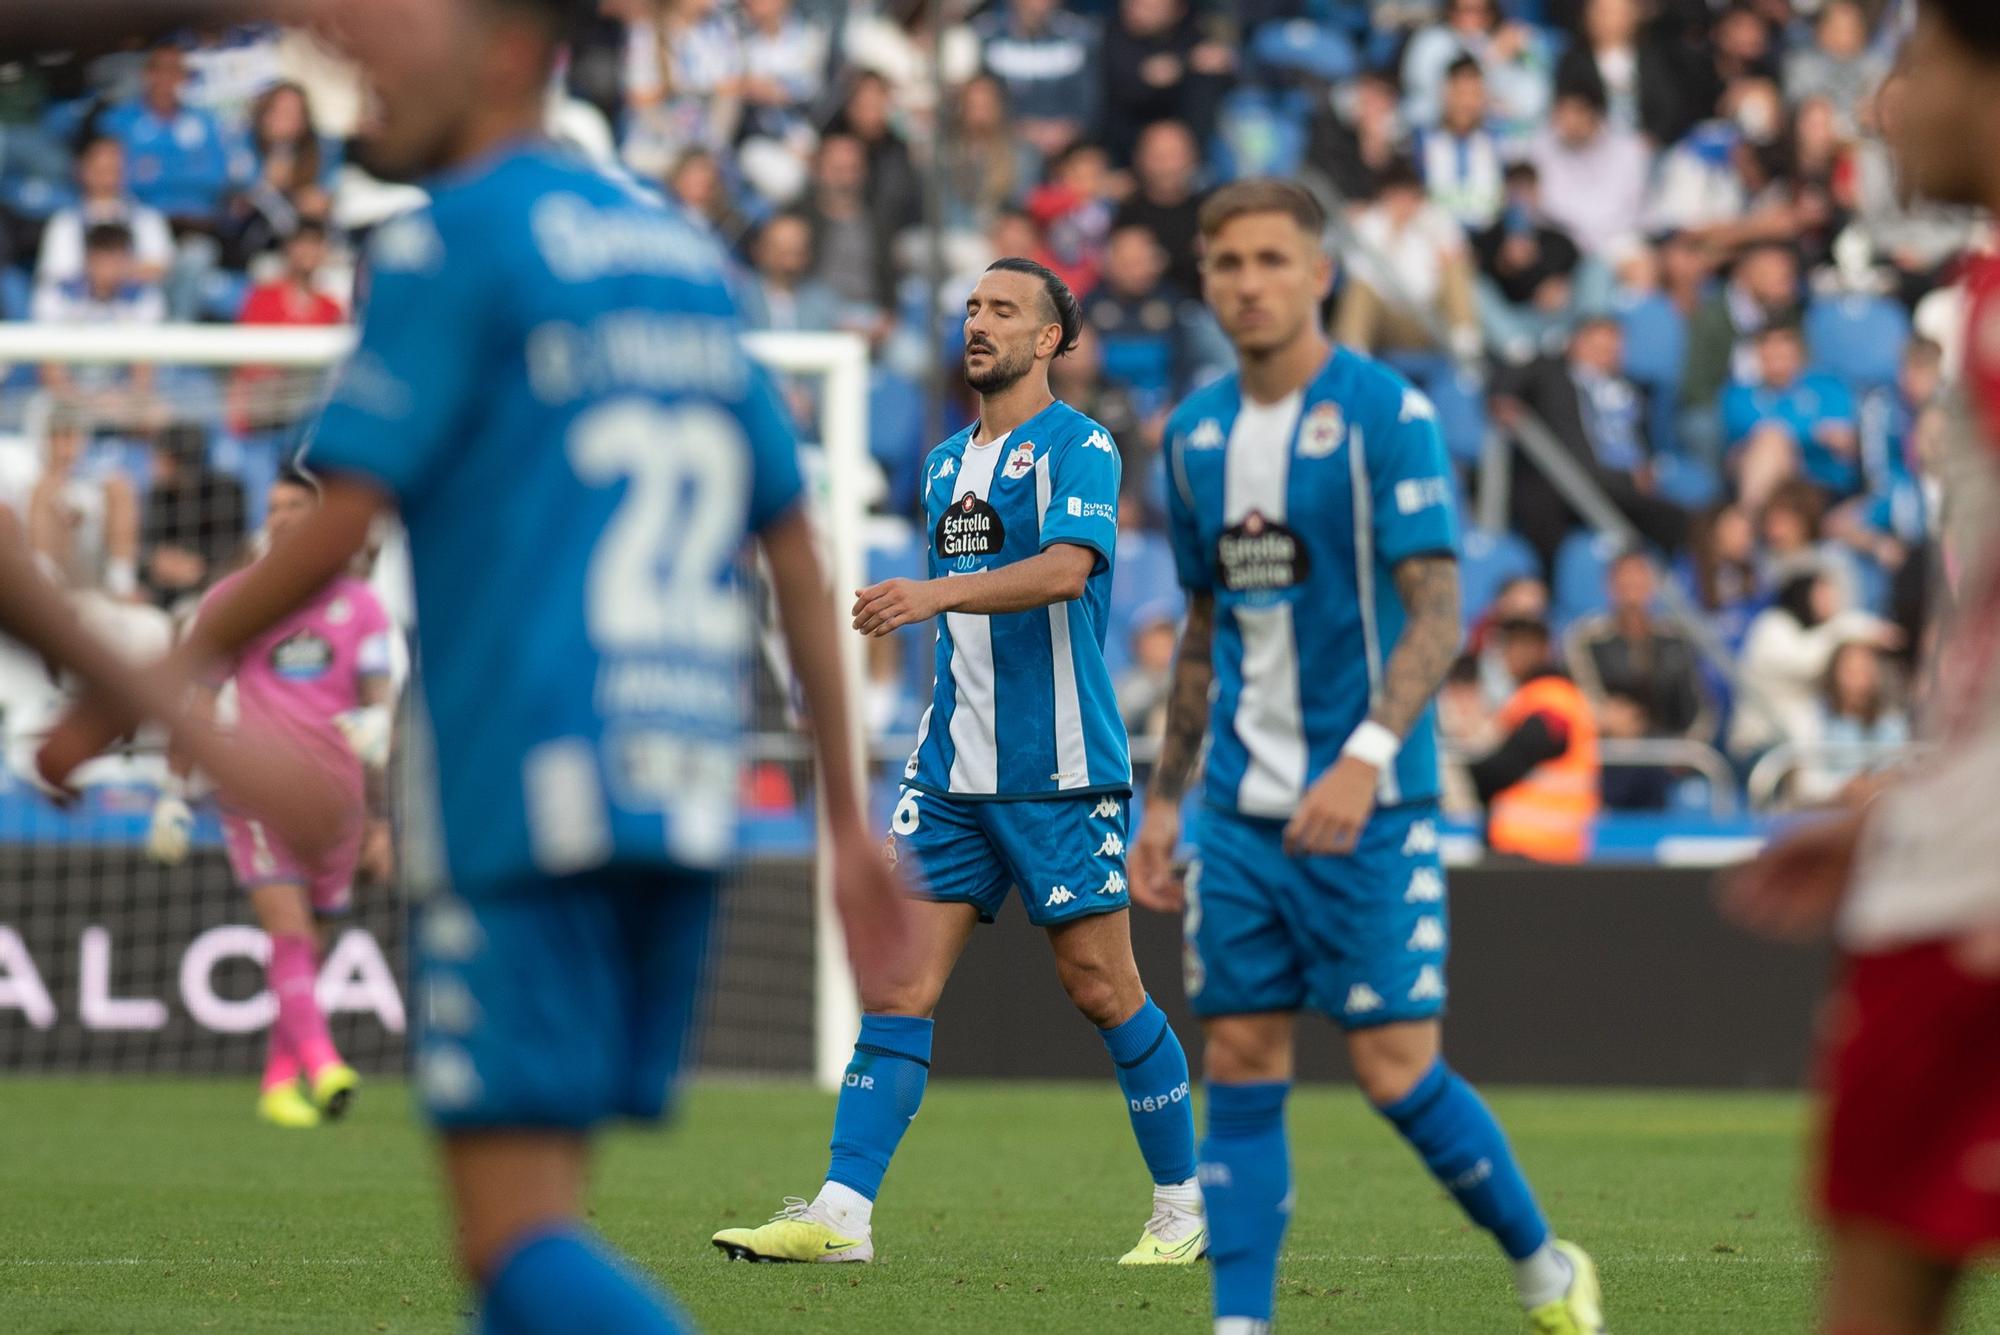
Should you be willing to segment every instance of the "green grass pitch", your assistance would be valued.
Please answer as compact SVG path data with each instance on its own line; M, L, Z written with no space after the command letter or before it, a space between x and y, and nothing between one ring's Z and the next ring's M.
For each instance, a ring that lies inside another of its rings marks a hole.
M610 1137L593 1196L597 1225L675 1288L705 1328L716 1332L1205 1331L1204 1271L1121 1271L1111 1264L1143 1223L1148 1190L1114 1086L938 1083L893 1167L876 1224L880 1262L868 1268L728 1264L706 1241L715 1227L762 1219L784 1194L812 1194L821 1168L832 1097L787 1084L698 1086L677 1129ZM250 1119L250 1082L25 1078L0 1082L0 1327L13 1334L148 1332L459 1332L466 1304L444 1261L443 1230L427 1147L399 1085L374 1081L348 1123L307 1133L269 1130ZM1796 1189L1804 1114L1798 1099L1771 1095L1496 1091L1491 1096L1559 1230L1593 1250L1603 1270L1613 1332L1780 1332L1806 1329L1817 1262ZM1435 1335L1520 1329L1506 1272L1486 1238L1469 1229L1396 1138L1348 1090L1307 1088L1290 1107L1300 1197L1281 1273L1281 1328ZM2000 1330L2000 1285L1973 1294L1963 1328Z

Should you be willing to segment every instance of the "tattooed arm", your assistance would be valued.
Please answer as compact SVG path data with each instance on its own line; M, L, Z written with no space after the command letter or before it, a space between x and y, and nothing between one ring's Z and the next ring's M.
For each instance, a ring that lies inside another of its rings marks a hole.
M1461 647L1460 590L1457 560L1449 554L1435 553L1412 556L1393 567L1394 581L1405 611L1405 628L1388 660L1381 690L1371 709L1370 717L1404 739L1437 691Z
M1370 710L1369 721L1389 730L1399 742L1405 738L1441 684L1461 644L1458 571L1455 558L1447 553L1423 553L1401 560L1392 572L1405 612L1405 629L1388 657L1382 684ZM1286 849L1296 856L1351 853L1373 810L1380 768L1357 754L1347 752L1311 786L1285 830Z
M1138 834L1131 844L1128 871L1133 899L1143 907L1165 912L1179 911L1182 891L1171 875L1171 859L1180 834L1180 804L1194 778L1208 724L1214 606L1213 592L1199 591L1190 594L1187 614L1174 663L1161 748L1145 802Z

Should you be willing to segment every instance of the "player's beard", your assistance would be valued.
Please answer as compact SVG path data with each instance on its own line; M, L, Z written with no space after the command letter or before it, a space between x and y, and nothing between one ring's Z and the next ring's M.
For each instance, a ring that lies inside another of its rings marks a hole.
M1010 355L997 348L992 348L992 365L983 372L975 373L968 367L964 371L965 383L978 394L987 395L1002 392L1016 383L1032 369L1034 362L1032 351L1026 348L1018 348Z

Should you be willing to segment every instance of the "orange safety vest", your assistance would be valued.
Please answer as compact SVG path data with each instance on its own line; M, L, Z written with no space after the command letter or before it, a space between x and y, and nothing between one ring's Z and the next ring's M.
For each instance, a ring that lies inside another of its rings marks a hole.
M1601 803L1598 729L1590 703L1574 683L1562 676L1536 677L1518 688L1496 717L1501 734L1506 737L1534 713L1551 713L1568 725L1568 747L1561 755L1537 766L1515 784L1494 796L1489 807L1487 841L1493 852L1512 854L1552 863L1578 863L1586 859L1592 847L1593 824Z

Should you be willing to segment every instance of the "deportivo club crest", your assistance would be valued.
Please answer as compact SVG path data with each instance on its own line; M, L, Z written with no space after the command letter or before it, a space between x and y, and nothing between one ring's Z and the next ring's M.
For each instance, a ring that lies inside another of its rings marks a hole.
M1033 469L1035 460L1033 442L1022 442L1011 451L1002 470L1003 476L1009 479L1020 479Z
M1340 447L1345 435L1345 424L1343 415L1338 405L1330 401L1317 404L1307 415L1300 429L1298 451L1302 457L1316 458L1328 456Z

